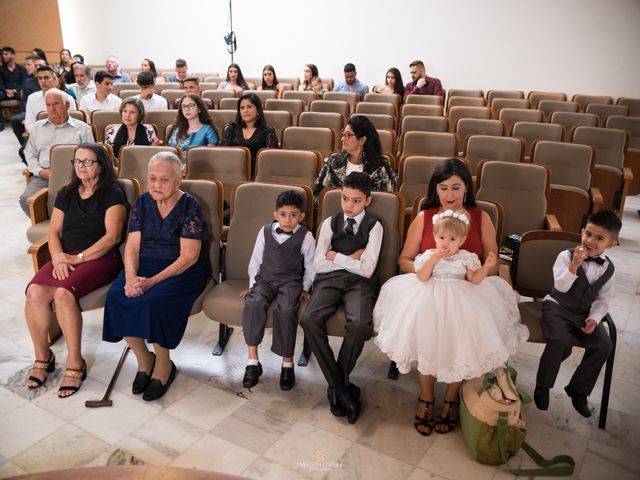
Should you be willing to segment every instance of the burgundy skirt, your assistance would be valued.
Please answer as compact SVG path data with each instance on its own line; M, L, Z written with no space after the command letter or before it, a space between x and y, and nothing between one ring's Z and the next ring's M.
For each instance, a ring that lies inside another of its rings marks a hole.
M47 262L35 275L27 286L27 289L32 284L64 288L70 291L77 300L97 289L113 281L122 269L123 265L119 249L115 248L98 259L81 263L74 266L75 270L70 272L69 276L63 280L57 280L52 276L53 266L51 261ZM78 251L68 253L73 255L79 253Z

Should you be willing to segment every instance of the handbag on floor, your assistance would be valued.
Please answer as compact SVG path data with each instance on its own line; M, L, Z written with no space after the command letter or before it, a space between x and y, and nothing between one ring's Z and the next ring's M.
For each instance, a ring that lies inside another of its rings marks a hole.
M513 469L507 466L508 470L515 475L536 476L566 476L572 474L575 466L573 458L567 455L559 455L548 461L524 441L528 424L522 408L523 404L529 403L532 399L526 393L518 390L515 383L517 374L513 367L503 367L481 377L463 382L460 395L460 417L461 427L467 448L473 458L480 463L495 465L504 464L522 448L540 468L534 469Z

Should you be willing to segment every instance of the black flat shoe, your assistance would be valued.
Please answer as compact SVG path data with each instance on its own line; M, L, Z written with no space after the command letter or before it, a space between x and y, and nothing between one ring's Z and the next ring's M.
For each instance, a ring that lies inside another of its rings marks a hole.
M135 395L141 394L145 391L148 386L151 379L151 373L147 374L146 372L142 371L138 371L134 379L132 386L132 393ZM152 373L155 366L155 362L156 358L154 353L152 353L153 357L153 362L150 371Z
M547 410L549 405L549 389L545 387L540 386L536 386L534 392L534 400L536 407L540 410Z
M387 378L395 380L399 378L399 370L398 370L396 362L391 361L389 367L387 375Z
M172 366L170 375L165 385L157 378L152 378L143 394L143 400L148 401L152 401L160 398L165 395L176 376L177 370L175 364L171 361Z
M584 417L587 418L591 417L592 413L588 406L587 395L578 392L569 385L565 387L565 392L570 396L574 409Z
M295 383L295 373L293 367L282 367L281 369L280 382L280 386L281 390L286 391L290 390L294 387Z
M251 388L258 384L260 375L261 376L263 372L262 366L259 362L257 366L253 365L247 365L243 379L243 386L246 388Z

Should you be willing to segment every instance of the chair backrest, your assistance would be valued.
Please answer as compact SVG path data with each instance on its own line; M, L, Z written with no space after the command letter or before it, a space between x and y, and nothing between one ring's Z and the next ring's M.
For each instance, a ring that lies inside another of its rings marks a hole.
M557 92L550 92L530 91L527 97L531 103L531 108L536 109L538 108L538 105L541 100L549 100L566 101L567 97L565 93Z
M406 104L402 106L400 116L402 118L409 115L414 116L444 116L444 111L441 105L412 104ZM443 97L438 96L439 99Z
M526 231L544 228L550 185L550 175L547 167L540 165L494 161L482 162L478 165L478 182L479 188L476 194L478 200L498 201L504 208L504 216L503 237L514 233L521 235Z
M119 160L120 165L118 175L121 178L134 178L139 182L143 191L146 187L148 172L148 165L152 156L160 152L170 152L175 153L180 160L182 157L181 149L177 147L163 146L147 146L130 145L124 146L120 149Z
M514 289L520 294L536 298L542 298L551 291L554 284L553 271L553 266L560 252L577 246L580 242L581 237L578 233L555 231L535 230L524 233L521 238L519 250L516 261L515 274L512 278Z
M417 156L413 155L405 157L400 161L398 183L399 181L399 191L404 197L405 201L405 205L410 206L414 204L416 198L425 196L430 181L434 170L442 161L442 157Z
M544 99L546 100L541 100L538 104L538 108L543 114L543 121L548 122L550 118L553 113L558 111L569 112L578 112L579 106L576 102L553 100L548 100Z
M505 136L505 125L503 121L499 120L483 119L467 118L463 118L458 121L456 131L459 141L457 148L459 154L462 150L467 137L474 134L496 136Z
M47 206L48 216L50 219L58 192L70 181L73 169L70 161L74 158L74 152L77 145L58 144L51 147L49 155L50 161L50 176L48 184Z
M160 140L165 141L164 135L166 130L167 125L174 124L177 118L178 114L176 110L167 110L163 111L157 110L154 110L146 112L146 116L145 123L154 124L157 128L157 132L160 137Z
M235 97L233 98L221 98L218 105L220 110L232 110L237 111L237 108L239 99Z
M265 110L288 111L291 112L292 118L293 126L298 126L298 121L299 115L305 110L305 106L304 102L300 99L269 99L265 102L264 109Z
M484 160L493 161L498 161L512 163L521 163L524 159L524 140L517 137L508 137L484 135L472 135L467 137L464 150L464 156L470 163L472 175L476 174L477 168L479 163Z
M532 163L548 166L551 172L551 181L553 185L558 185L569 186L581 189L588 192L591 185L591 179L595 161L595 152L592 146L567 143L547 141L535 141L532 148Z
M185 94L184 90L176 89L165 89L159 94L166 99L168 103L169 109L174 109L174 102L179 99L183 97Z
M607 117L605 128L611 128L625 130L629 132L629 140L628 149L640 150L640 118L636 117L632 117L614 115Z
M133 82L129 82L125 83L119 83L113 84L113 89L112 91L113 95L121 97L120 92L123 90L136 90L138 91L134 94L139 94L140 92L140 88L138 84Z
M439 157L452 157L456 155L457 134L434 132L409 131L403 132L400 138L400 149L398 153L398 157L413 155Z
M220 269L220 243L223 226L223 188L221 183L217 181L207 180L183 180L179 188L195 197L202 209L204 217L206 221L209 236L208 245L208 251L211 268L211 276L216 283L219 277Z
M319 152L323 158L333 152L335 143L333 130L329 128L319 127L289 127L284 130L283 135L282 148L296 150L314 150Z
M139 88L137 89L123 89L119 91L118 95L121 99L125 99L131 97L136 96L140 94L140 90Z
M281 145L284 129L288 127L293 126L293 117L290 111L282 110L284 111L273 110L268 111L264 111L265 121L266 119L267 124L275 129L280 143Z
M228 123L235 121L237 114L237 110L209 110L208 113L212 123L221 138L225 127Z
M242 93L250 93L254 94L260 98L262 104L263 106L267 99L276 99L277 97L277 93L279 93L275 90L249 90L251 91L246 91Z
M332 129L334 133L334 149L339 149L341 141L340 140L340 133L344 126L345 122L344 118L341 114L333 112L301 112L299 119L299 127L323 127Z
M224 200L230 205L231 195L233 185L239 182L250 180L250 173L251 167L250 163L251 157L250 151L245 147L192 147L187 152L187 168L186 179L191 180L213 180L220 181L223 187Z
M494 99L498 98L511 99L524 99L524 91L508 90L489 90L487 93L487 104L491 106Z
M453 97L484 97L484 91L479 89L456 89L454 88L447 91L447 111L449 106L449 100Z
M372 196L372 201L366 211L378 218L384 229L383 239L378 262L375 273L381 284L397 274L398 269L397 265L402 241L402 233L404 229L404 200L398 192L391 192L373 191ZM318 222L318 229L325 219L341 211L341 189L326 189L321 192L319 199Z
M279 82L285 84L289 84L291 85L293 90L298 90L300 83L300 79L297 77L282 77L278 77Z
M640 116L640 98L619 97L616 102L617 105L626 105L629 109L629 116Z
M572 140L573 143L580 144L591 145L595 147L596 155L595 165L606 165L619 170L623 168L625 156L628 144L629 135L627 131L617 129L580 126L575 128Z
M338 92L328 91L323 94L323 100L334 101L346 101L350 106L350 112L355 112L355 107L359 100L359 94L355 92Z
M399 132L417 131L444 132L449 132L449 122L447 117L439 116L422 116L409 115L402 117L400 128Z
M295 99L301 100L304 104L304 110L308 110L311 102L320 98L317 93L313 91L301 91L293 90L291 91L284 91L282 97L283 99L288 100L292 99L297 100Z
M167 82L163 83L157 83L155 86L155 90L157 94L161 95L161 93L165 90L177 90L181 88L180 83L178 82Z
M457 96L453 96L448 98L448 109L449 109L455 106L473 106L482 107L486 106L486 101L484 97Z
M343 100L327 100L323 98L322 100L318 100L314 101L310 104L309 111L314 112L330 112L342 114L345 119L348 118L351 112L351 105L347 102Z
M83 122L87 123L87 119L86 114L84 110L67 110L70 117ZM47 111L39 111L35 119L39 120L45 119L49 116Z
M565 133L564 139L568 142L570 137L571 132L574 127L582 125L596 127L598 124L598 119L597 115L590 113L569 112L563 111L556 111L551 114L550 123L563 125Z
M457 126L457 121L462 118L490 119L491 115L490 109L487 107L459 106L455 106L449 109L448 114L450 125L450 130L454 132Z
M257 234L262 226L272 220L277 196L285 190L295 190L301 193L305 201L304 211L307 219L311 219L311 208L313 203L311 190L300 186L282 185L253 182L248 182L236 185L233 192L231 208L231 215L225 260L225 273L228 280L248 279L248 265L254 247Z
M387 115L396 116L397 110L395 104L388 102L381 102L365 101L357 104L355 113L376 114L383 114Z
M395 129L395 117L391 115L380 114L364 113L353 113L350 118L357 115L362 116L369 118L369 119L376 129Z
M611 115L621 115L625 116L629 114L629 107L625 105L612 105L604 104L590 103L585 107L585 112L595 114L599 117L601 125L604 125L607 117Z
M500 98L495 98L490 105L491 105L492 114L492 118L498 119L500 111L504 108L531 109L530 101L526 99Z
M595 95L575 94L572 99L572 101L578 103L580 112L584 112L587 105L591 103L604 104L613 104L613 97L609 96Z
M91 122L96 128L96 142L104 142L104 137L105 127L112 124L117 124L121 122L121 114L117 111L110 111L96 110L91 113Z
M202 98L209 98L213 103L215 109L219 109L219 103L221 99L226 98L232 98L236 96L235 91L231 90L204 90L200 93Z
M522 138L525 142L525 159L529 157L533 141L538 140L546 140L558 142L562 141L564 133L564 127L559 124L551 124L536 122L517 122L513 124L512 131L512 136Z
M377 131L380 139L382 154L390 156L391 158L395 157L396 150L396 146L397 138L395 130L387 129L379 129ZM338 139L336 139L337 144Z
M385 103L390 103L395 106L395 109L397 112L400 107L402 101L402 97L398 94L387 94L370 92L365 94L363 100L364 102Z
M410 94L405 97L405 104L431 105L444 106L444 98L440 95L426 95Z
M541 111L536 109L504 108L500 110L499 117L500 120L504 121L508 132L510 132L514 123L522 121L527 122L542 122L543 118L543 115Z
M257 155L255 169L256 174L255 181L257 182L283 184L284 185L305 185L313 189L322 164L322 158L317 151L289 150L281 149L261 149Z

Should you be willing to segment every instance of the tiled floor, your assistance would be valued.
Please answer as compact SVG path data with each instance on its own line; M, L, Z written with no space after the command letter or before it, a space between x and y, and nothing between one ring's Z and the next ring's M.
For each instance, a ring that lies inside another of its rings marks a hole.
M209 469L253 478L482 479L511 478L503 469L478 464L469 457L459 430L449 435L418 436L412 425L417 393L416 375L404 375L397 381L386 380L387 358L369 341L354 372L354 381L363 388L365 412L355 426L332 416L326 405L324 380L314 359L307 368L297 368L298 384L290 393L278 390L279 363L266 349L262 348L265 373L259 385L250 392L241 386L246 350L240 331L234 333L223 357L211 356L218 326L201 314L191 318L185 338L173 355L180 372L166 397L150 404L129 393L135 367L133 359L129 358L116 385L111 408L85 409L84 400L101 398L124 345L101 342L102 310L84 314L83 352L89 367L89 377L78 394L63 401L55 396L61 373L61 362L43 389L32 392L23 385L34 357L23 316L24 288L33 273L24 232L28 222L16 203L24 182L16 153L17 143L8 129L0 134L0 305L0 477L77 466L139 463ZM640 207L640 197L628 198L620 247L609 252L617 265L617 289L612 313L620 331L607 431L597 429L597 415L587 420L575 413L562 391L580 354L574 354L563 367L547 413L529 406L530 429L526 439L546 456L570 453L577 463L574 479L640 478L640 284L640 218L635 211ZM541 346L527 343L513 359L522 387L531 392ZM66 360L63 340L52 347L59 362ZM514 467L531 464L521 451L511 463ZM601 381L590 400L594 407L598 407Z

